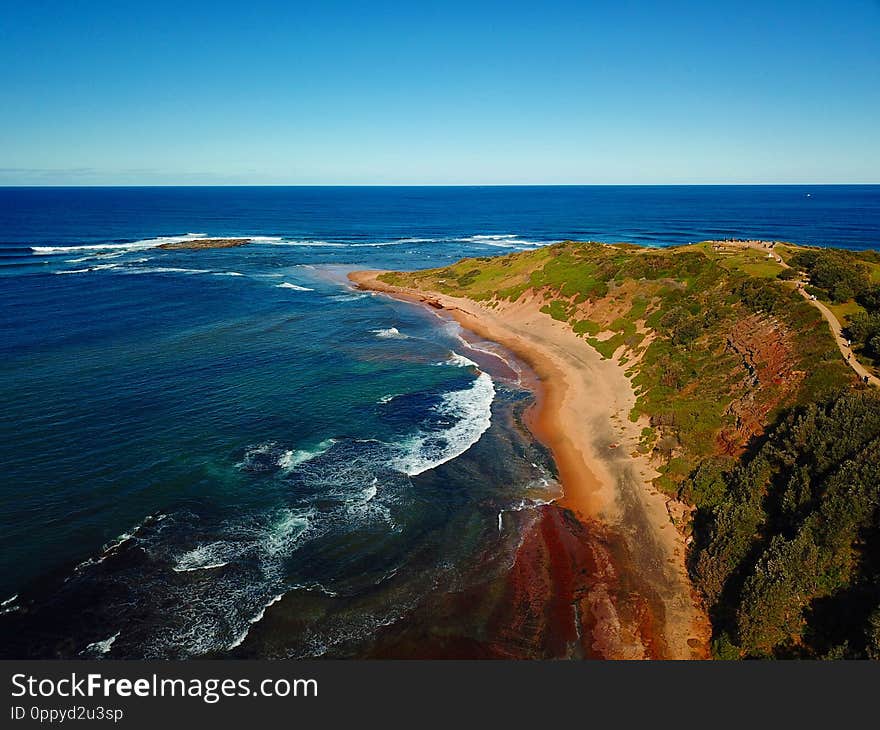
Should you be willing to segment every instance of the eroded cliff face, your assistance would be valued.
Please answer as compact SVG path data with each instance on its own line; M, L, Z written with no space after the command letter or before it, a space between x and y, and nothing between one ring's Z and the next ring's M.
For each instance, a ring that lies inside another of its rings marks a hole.
M733 398L725 413L735 419L732 427L724 428L718 435L719 452L736 457L741 454L751 438L764 432L773 411L793 397L805 375L804 371L796 369L799 361L795 351L795 338L789 328L776 317L759 313L743 318L736 323L727 337L727 348L739 357L742 368L741 377L733 384Z

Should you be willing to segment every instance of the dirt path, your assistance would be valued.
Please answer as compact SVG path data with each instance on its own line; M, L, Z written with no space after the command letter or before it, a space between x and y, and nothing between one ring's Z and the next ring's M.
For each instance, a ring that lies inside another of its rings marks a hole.
M859 362L848 341L842 334L843 327L834 313L824 304L817 299L812 298L802 287L795 285L800 295L820 312L831 328L832 334L844 359L856 373L862 381L870 383L880 388L880 379L872 374ZM777 261L785 270L793 268L779 257Z
M838 347L844 359L862 381L880 388L880 379L865 368L858 360L847 340L842 333L843 327L834 313L823 303L813 298L800 286L795 284L797 290L806 301L817 309L828 323ZM762 251L767 250L766 242L758 241L744 241L742 242L718 242L728 246L738 248L748 248ZM771 253L776 260L785 270L793 268L779 256Z
M820 301L811 299L807 292L799 288L800 294L812 305L817 308L828 323L840 351L846 361L862 380L880 388L880 379L872 374L858 361L847 340L842 333L842 325L832 311Z

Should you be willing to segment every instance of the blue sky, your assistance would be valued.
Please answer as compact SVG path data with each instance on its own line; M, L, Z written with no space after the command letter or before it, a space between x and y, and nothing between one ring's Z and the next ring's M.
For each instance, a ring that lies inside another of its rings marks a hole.
M53 2L5 0L0 27L0 184L472 184L793 183L880 182L880 0L717 2L589 2L415 2L260 2Z

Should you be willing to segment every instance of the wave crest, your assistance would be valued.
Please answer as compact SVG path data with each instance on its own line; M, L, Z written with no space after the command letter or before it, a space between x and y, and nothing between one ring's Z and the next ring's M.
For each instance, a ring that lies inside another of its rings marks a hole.
M402 444L399 452L393 460L393 467L410 476L414 476L434 468L461 455L477 442L491 425L491 408L495 395L494 381L487 373L480 372L470 388L444 394L434 410L439 415L456 421L444 430L437 432L422 431Z

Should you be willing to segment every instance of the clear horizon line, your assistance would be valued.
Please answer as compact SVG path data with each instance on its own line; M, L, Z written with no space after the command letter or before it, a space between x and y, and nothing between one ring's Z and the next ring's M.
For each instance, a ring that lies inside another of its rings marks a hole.
M107 184L87 183L51 184L47 183L15 184L0 184L0 189L19 188L229 188L275 188L295 187L306 188L326 187L331 188L424 188L435 187L440 188L463 187L483 188L492 187L782 187L786 186L811 187L880 186L880 181L875 182L750 182L650 183L459 183L195 183Z

